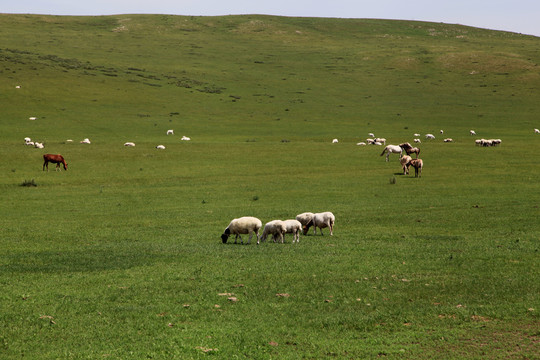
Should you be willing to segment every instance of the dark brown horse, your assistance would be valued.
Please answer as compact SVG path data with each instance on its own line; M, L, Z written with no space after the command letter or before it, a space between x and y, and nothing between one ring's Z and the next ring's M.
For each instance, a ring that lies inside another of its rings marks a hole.
M44 172L46 166L48 172L48 163L50 162L57 165L55 170L56 171L60 168L60 164L63 164L64 169L67 170L67 164L65 160L62 155L56 154L44 154L43 157L44 160L43 169Z
M411 143L406 142L399 145L402 149L404 149L408 156L414 153L416 154L416 158L418 158L420 151L420 149L416 147L413 147L409 144Z

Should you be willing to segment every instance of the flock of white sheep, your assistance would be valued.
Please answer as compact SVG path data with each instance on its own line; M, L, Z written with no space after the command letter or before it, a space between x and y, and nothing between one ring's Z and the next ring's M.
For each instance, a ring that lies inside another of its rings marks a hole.
M249 234L248 243L249 244L253 235L257 237L257 245L266 240L271 235L274 242L279 242L284 243L285 234L293 234L293 238L292 243L299 242L300 234L301 230L306 236L311 225L314 229L314 236L317 232L317 227L323 236L322 228L330 228L330 235L333 235L333 229L335 221L335 217L333 213L329 212L316 213L306 212L296 216L296 219L284 220L273 220L266 223L263 229L263 233L259 237L259 231L262 227L262 221L255 217L247 216L233 219L224 231L221 237L223 243L227 243L228 239L231 235L235 235L235 245L239 237L243 245L242 234Z
M29 137L24 137L25 145L30 146L41 149L44 149L44 143L42 142L32 141L33 140ZM79 142L82 144L91 144L91 142L88 137L84 139ZM123 145L127 147L133 147L137 145L133 142L127 142ZM188 136L183 136L180 141L189 141L192 139L188 137L186 137ZM164 150L165 146L161 144L156 146L156 149ZM174 131L171 129L167 131L167 135L174 135ZM72 139L68 139L67 138L66 143L72 143L73 141ZM30 117L29 119L31 120L35 120L38 118L34 117Z

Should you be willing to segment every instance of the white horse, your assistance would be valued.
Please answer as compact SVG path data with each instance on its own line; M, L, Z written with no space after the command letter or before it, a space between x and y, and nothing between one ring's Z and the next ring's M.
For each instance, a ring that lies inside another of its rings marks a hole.
M390 153L395 153L400 155L401 158L402 154L402 150L403 151L401 147L396 145L387 145L383 151L380 156L383 156L385 153L386 151L386 162L388 162Z

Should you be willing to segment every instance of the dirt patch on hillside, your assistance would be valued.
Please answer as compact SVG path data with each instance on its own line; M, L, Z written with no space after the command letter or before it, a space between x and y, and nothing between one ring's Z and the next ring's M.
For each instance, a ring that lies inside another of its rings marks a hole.
M535 69L536 64L528 60L523 59L519 55L499 53L500 54L492 54L484 52L467 52L465 53L450 53L440 56L437 60L443 67L447 69L466 72L470 74L484 74L503 73L501 74L529 71Z

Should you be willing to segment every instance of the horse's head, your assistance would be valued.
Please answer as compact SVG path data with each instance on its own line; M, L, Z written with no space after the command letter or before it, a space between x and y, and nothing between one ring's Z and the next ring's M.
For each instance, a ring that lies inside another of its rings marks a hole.
M66 162L64 162L63 165L65 170L67 171L68 167L68 163Z

